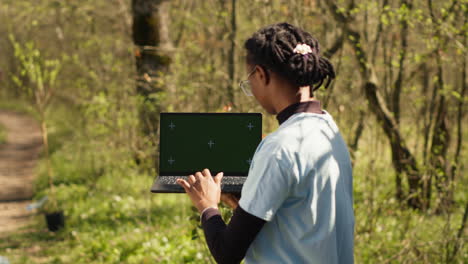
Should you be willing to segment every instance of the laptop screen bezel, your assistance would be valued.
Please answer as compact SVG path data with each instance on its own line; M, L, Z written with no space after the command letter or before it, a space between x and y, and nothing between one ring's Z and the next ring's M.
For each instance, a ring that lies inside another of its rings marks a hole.
M258 129L258 135L259 143L262 139L263 122L261 113L197 113L175 112L165 112L160 114L161 116L159 122L160 127L163 114L164 116L174 115L196 115L198 116L213 115L223 116L222 115L228 116L232 115L255 116L260 117L260 129ZM162 161L161 148L161 144L166 144L161 141L161 128L160 130L159 134L159 138L158 153L159 154L158 161L158 172L159 176L186 176L195 173L196 171L165 172L161 171L160 165ZM223 171L225 176L243 176L247 177L248 172ZM213 174L217 172L211 172Z

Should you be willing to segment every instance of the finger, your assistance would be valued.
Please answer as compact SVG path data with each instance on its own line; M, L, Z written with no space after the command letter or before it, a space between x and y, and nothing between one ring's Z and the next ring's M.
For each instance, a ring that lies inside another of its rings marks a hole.
M202 173L200 172L196 172L195 174L195 178L197 181L202 179L203 177Z
M196 180L197 179L193 176L195 175L189 175L188 177L188 181L190 184L191 185L195 184Z
M186 193L187 191L187 194L190 190L190 184L186 181L183 179L177 179L176 181L179 185L183 187Z
M217 174L214 178L215 183L219 186L221 186L221 182L224 175L224 174L225 173L221 172Z
M210 176L211 178L211 173L209 169L207 168L206 167L203 171L203 176L207 177Z

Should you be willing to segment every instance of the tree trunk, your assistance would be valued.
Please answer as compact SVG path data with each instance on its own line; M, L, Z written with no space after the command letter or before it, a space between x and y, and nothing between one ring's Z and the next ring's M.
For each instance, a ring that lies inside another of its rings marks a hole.
M405 173L407 178L409 187L408 200L408 205L413 208L418 209L422 209L426 208L423 197L421 195L422 186L421 175L415 158L406 145L406 143L402 137L398 126L392 114L389 110L385 102L381 97L378 91L379 86L372 67L365 51L362 46L360 33L351 27L351 20L349 16L340 12L338 6L332 1L326 1L330 11L335 19L348 37L346 39L350 42L354 52L356 60L359 66L360 75L363 82L362 86L371 111L376 115L378 122L382 127L390 142L392 153L392 163L398 175Z
M439 203L437 210L439 212L445 211L450 208L453 199L449 191L451 182L448 177L447 168L448 161L447 158L447 152L450 140L450 135L448 130L447 111L446 99L442 90L444 86L442 68L440 55L437 55L438 74L438 88L441 92L438 102L438 106L432 140L431 151L430 149L431 158L432 174L435 178L436 189Z
M236 23L236 0L231 0L231 23L230 42L230 46L228 67L229 81L227 88L228 104L234 105L235 103L234 93L235 81L235 55L236 57L235 41L237 28Z
M43 142L47 168L48 181L50 190L49 197L50 207L52 212L58 210L58 203L56 198L55 195L54 178L52 165L50 155L47 124L46 122L45 111L43 111L39 113L41 117L41 130Z
M449 161L447 158L447 153L450 141L450 135L448 125L447 114L448 110L447 101L445 96L444 85L443 65L441 53L446 44L446 40L442 39L441 26L434 14L431 0L428 0L428 6L431 18L435 28L435 35L438 40L435 53L437 69L437 82L434 91L437 92L438 97L437 104L433 107L437 106L436 114L432 136L432 142L430 150L430 163L431 167L430 172L430 177L435 177L435 185L437 192L437 200L438 202L436 211L439 213L448 211L453 203L453 197L450 191L452 182L450 180L448 172L448 167ZM455 5L453 4L451 8Z
M457 125L457 132L454 162L451 169L451 181L454 182L456 178L458 170L459 165L463 139L463 129L462 122L464 118L464 101L465 96L468 86L467 71L468 57L465 50L465 55L463 59L462 68L460 69L461 85L461 90L458 96L457 115L456 123ZM465 31L464 38L464 46L467 47L468 45L468 37ZM468 9L465 9L465 17L464 24L466 24L468 20ZM453 188L449 189L452 193Z
M371 54L372 56L371 57L372 65L373 63L374 65L377 53L377 52L379 45L378 45L382 31L383 31L383 25L382 18L387 12L385 9L385 8L388 4L388 0L384 0L382 6L382 10L380 13L379 17L379 21L376 32L377 32L376 35L374 42L374 46Z
M418 119L423 121L422 130L423 142L422 151L423 155L422 162L425 168L428 166L427 150L428 148L429 134L431 125L431 121L426 113L430 110L430 100L426 98L426 103L423 104L420 111ZM422 94L428 94L430 86L430 76L431 74L429 68L426 63L423 63L421 69L422 74L421 79L422 90ZM432 179L426 170L423 180L423 195L427 202L427 206L430 207L431 197Z
M401 30L400 34L401 40L401 45L399 57L399 65L397 78L394 85L394 90L392 94L392 108L395 119L398 125L400 122L400 97L402 89L405 69L405 61L407 53L408 45L408 16L404 16L401 20ZM408 1L402 0L399 6L405 6L411 11L412 5Z
M132 0L132 13L133 17L132 34L133 41L136 47L135 55L137 74L137 84L136 89L138 94L141 95L143 102L140 109L140 120L142 129L145 134L154 137L157 133L159 121L159 114L163 106L162 96L165 89L162 85L158 84L158 78L168 70L172 58L167 55L172 48L168 34L168 9L169 1L155 0Z

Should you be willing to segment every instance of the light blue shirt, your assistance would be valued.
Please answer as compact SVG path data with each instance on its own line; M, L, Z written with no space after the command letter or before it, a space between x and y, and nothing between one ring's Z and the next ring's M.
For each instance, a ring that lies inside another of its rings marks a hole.
M332 117L326 111L325 114L297 113L284 122L276 131L265 138L257 148L244 186L239 204L246 212L267 221L247 251L244 263L337 263L342 264L353 263L353 247L354 221L352 187L352 169L348 149Z

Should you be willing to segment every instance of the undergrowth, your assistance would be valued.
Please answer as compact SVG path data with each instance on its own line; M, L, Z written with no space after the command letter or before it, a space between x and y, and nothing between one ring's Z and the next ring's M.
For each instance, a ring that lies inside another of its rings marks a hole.
M63 109L51 114L52 160L57 199L66 216L66 228L57 233L48 232L42 214L37 214L32 226L0 239L0 254L7 257L13 263L214 263L205 244L198 216L185 194L152 194L149 190L155 175L149 169L143 169L136 163L134 153L124 144L107 145L106 141L89 131L90 125L82 123L73 111ZM355 153L354 176L354 206L356 218L355 233L355 263L466 263L468 256L462 241L457 239L466 199L467 178L462 178L456 188L455 203L451 214L437 215L432 212L423 213L407 209L394 199L393 172L391 168L389 151L369 134L363 136L359 151ZM37 180L35 200L48 194L45 166L41 163ZM231 211L223 207L224 216L228 219ZM456 255L452 256L456 243L461 247ZM378 155L368 155L376 149L380 151ZM112 134L111 130L98 132Z

